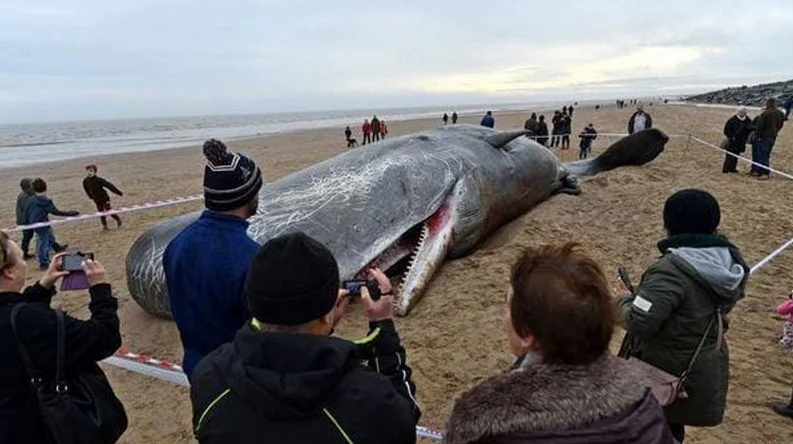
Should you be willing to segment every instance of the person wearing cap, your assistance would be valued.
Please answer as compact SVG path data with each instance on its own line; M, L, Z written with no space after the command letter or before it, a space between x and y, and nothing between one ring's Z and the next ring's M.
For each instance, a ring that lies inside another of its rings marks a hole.
M708 332L702 351L694 361L693 366L684 383L687 399L678 399L664 409L667 421L676 439L682 443L685 436L685 426L703 427L716 426L723 421L729 378L729 353L726 338L719 338L719 325L726 331L728 324L726 316L743 296L750 271L738 248L717 231L721 218L719 203L710 193L696 189L685 189L675 193L667 199L663 212L663 220L668 236L657 244L662 256L645 272L635 293L622 296L619 301L627 333L633 338L632 355L672 375L680 377L687 368L703 335Z
M730 118L725 124L723 131L725 138L724 149L730 153L737 155L744 152L746 143L750 133L754 130L754 125L751 119L747 115L746 107L740 106L735 115ZM723 173L737 173L737 157L726 153L722 169Z
M237 332L234 340L206 356L194 370L191 391L194 433L200 444L290 443L414 443L420 411L415 401L415 387L393 320L393 299L389 279L378 269L368 270L369 278L375 280L382 295L374 300L365 287L360 290L360 302L369 321L369 333L364 339L353 342L331 336L351 297L347 291L341 290L338 265L332 254L324 245L300 232L274 237L259 249L250 267L245 292L253 318Z
M183 368L189 379L195 365L207 354L223 344L232 340L237 330L250 318L244 296L244 286L249 266L260 245L247 235L248 224L247 219L256 214L258 206L258 194L262 184L262 173L254 161L242 154L230 152L220 140L210 139L203 144L203 152L206 158L203 183L206 210L172 240L165 250L162 261L169 297L171 312L179 330L184 351Z

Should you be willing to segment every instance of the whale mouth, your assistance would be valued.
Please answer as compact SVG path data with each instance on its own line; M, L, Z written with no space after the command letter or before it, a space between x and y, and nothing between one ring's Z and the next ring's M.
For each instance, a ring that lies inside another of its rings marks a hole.
M356 274L356 279L365 279L367 269L374 267L380 268L393 280L398 278L398 285L395 285L395 309L398 316L405 316L422 295L432 277L444 260L453 240L453 219L455 204L451 194L436 211L425 220L415 225L382 252L363 269Z

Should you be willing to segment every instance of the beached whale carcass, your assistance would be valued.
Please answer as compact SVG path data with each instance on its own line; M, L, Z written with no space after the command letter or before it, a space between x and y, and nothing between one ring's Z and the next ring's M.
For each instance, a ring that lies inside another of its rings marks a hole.
M259 244L286 232L300 230L325 244L335 254L342 279L354 278L371 265L389 269L405 259L409 260L396 297L396 312L405 316L419 299L443 260L467 255L486 237L500 226L556 193L579 193L577 177L592 175L623 165L640 165L652 160L663 151L668 137L658 129L645 130L618 140L597 158L564 164L549 150L525 137L525 131L501 132L480 126L453 125L426 132L386 140L349 151L265 185L261 190L259 211L250 221L249 233ZM126 260L128 286L133 299L150 314L170 318L169 303L161 260L168 243L201 213L196 212L159 223L141 235L131 247Z

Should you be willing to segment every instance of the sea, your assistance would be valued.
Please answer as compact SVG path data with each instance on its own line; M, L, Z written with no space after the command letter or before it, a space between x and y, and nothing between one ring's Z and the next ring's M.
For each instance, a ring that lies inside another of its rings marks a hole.
M424 118L437 118L440 123L441 114L455 111L460 115L481 114L490 109L495 113L525 110L542 110L553 109L573 102L549 101L545 102L503 104L499 105L469 105L455 108L439 106L381 109L324 111L154 118L79 121L46 123L14 124L0 124L0 170L46 162L54 162L109 154L143 152L199 145L208 138L216 138L226 141L301 130L339 127L340 135L346 124L359 131L360 125L374 114L388 122ZM610 104L614 101L600 100L580 101L581 106L597 103Z

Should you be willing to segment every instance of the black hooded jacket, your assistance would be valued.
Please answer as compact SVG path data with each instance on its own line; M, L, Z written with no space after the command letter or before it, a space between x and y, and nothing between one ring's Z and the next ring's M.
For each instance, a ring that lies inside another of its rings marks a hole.
M291 443L412 443L416 441L415 426L421 414L414 400L415 387L410 379L411 371L406 364L405 352L401 345L392 321L371 323L372 332L364 339L355 343L332 337L296 334L261 333L248 323L240 330L232 343L226 344L203 359L195 369L192 376L191 395L195 436L201 444Z

